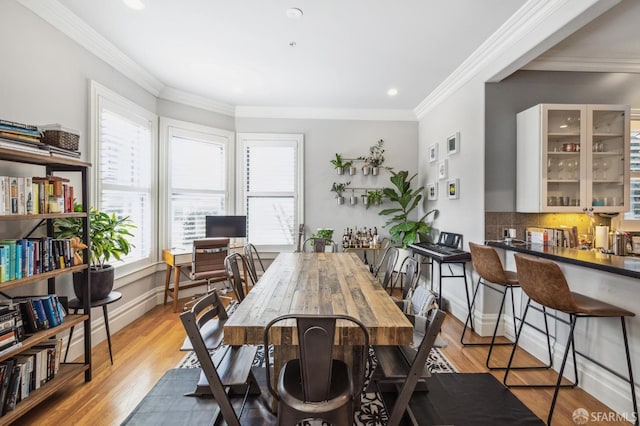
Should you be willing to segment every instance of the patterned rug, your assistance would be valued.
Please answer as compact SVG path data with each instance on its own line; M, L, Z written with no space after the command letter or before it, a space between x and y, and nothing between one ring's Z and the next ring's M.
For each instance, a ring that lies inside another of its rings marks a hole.
M353 425L386 425L388 418L382 399L377 392L367 393L363 392L361 399L362 403L361 408L356 414L356 420ZM455 369L438 348L433 348L430 353L427 362L427 366L432 373L453 373L457 371ZM199 364L196 356L194 352L189 352L176 368L199 368ZM371 348L370 353L370 361L367 366L367 374L364 387L366 388L371 374L377 363L373 350ZM253 363L253 367L264 367L265 361L265 355L263 346L259 346L258 351ZM324 424L322 422L306 421L301 424L307 426ZM270 358L273 361L272 351L271 347Z

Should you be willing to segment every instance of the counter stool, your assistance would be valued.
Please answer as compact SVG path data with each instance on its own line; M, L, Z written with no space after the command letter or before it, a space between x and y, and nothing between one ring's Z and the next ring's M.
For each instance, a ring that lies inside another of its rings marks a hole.
M516 385L507 385L507 378L521 332L531 301L569 315L569 323L570 329L562 362L555 385L521 385L519 386L555 387L554 393L547 421L550 426L558 394L561 384L563 374L570 348L572 348L574 364L575 383L569 386L575 386L578 382L576 359L576 353L629 383L631 387L631 395L634 413L637 419L638 411L625 320L626 316L636 316L632 312L592 298L571 291L563 273L557 264L551 261L534 258L520 254L514 254L516 263L520 285L522 289L529 297L504 377L504 385L512 387ZM619 317L621 321L622 332L629 375L628 379L599 362L575 350L574 339L575 324L578 318L596 318Z
M517 329L514 303L513 288L519 288L519 284L516 272L504 270L498 254L494 248L470 242L469 245L474 269L479 276L473 295L468 315L466 319L460 341L464 346L489 346L486 362L487 369L504 369L507 367L494 367L490 366L490 359L494 345L513 345L513 342L503 342L495 343L496 336L508 291L511 294L512 314L514 326L514 331ZM502 294L501 302L492 337L490 343L482 342L473 343L464 341L465 334L469 325L470 325L474 307L480 285L482 285L498 293Z

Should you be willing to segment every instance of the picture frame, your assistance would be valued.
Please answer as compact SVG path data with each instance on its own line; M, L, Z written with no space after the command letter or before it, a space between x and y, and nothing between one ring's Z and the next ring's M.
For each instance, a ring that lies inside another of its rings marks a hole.
M437 200L438 194L438 185L437 181L432 183L427 183L426 187L427 193L427 200L428 200L432 201Z
M438 180L439 179L446 179L447 177L448 164L447 159L442 159L444 160L439 161L437 167Z
M460 146L460 132L457 132L452 135L448 137L446 142L447 150L447 154L450 155L457 154L455 153L459 152Z
M451 199L459 199L460 197L460 185L459 178L454 178L456 179L449 179L447 182L447 188L448 198Z
M433 144L429 146L429 162L433 162L437 161L438 157L438 146L437 144Z

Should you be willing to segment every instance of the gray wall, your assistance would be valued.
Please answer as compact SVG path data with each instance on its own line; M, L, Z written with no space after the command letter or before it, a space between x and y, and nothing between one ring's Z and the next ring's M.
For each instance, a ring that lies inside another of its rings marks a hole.
M640 107L640 75L623 73L546 72L536 71L519 71L499 83L487 83L485 89L485 210L493 212L508 212L515 211L516 171L516 114L534 105L541 103L627 104L634 108Z
M333 182L350 182L352 187L378 188L389 185L389 171L381 170L379 176L363 176L360 171L357 176L337 176L330 162L338 152L346 158L354 158L367 155L370 147L383 138L385 151L385 166L393 167L397 171L405 169L413 173L418 173L417 149L418 137L418 122L302 119L271 119L238 118L236 122L236 131L240 133L246 132L279 133L303 133L305 149L304 175L305 203L305 221L307 236L318 228L333 228L339 239L345 227L377 226L380 233L387 234L381 227L386 219L378 215L379 207L364 208L360 200L357 206L344 205L337 206L330 188ZM346 192L347 197L351 194Z

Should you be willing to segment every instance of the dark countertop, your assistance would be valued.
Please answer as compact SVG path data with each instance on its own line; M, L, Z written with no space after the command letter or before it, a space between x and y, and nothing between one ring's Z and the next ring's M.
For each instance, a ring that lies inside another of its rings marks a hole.
M508 244L503 241L487 241L486 245L507 250L528 254L556 261L585 267L634 278L640 278L640 257L626 256L619 256L592 251L540 245L541 244L530 244L513 242Z

